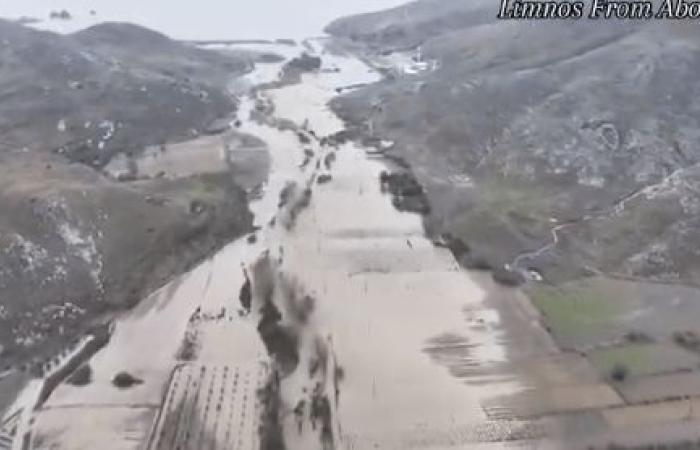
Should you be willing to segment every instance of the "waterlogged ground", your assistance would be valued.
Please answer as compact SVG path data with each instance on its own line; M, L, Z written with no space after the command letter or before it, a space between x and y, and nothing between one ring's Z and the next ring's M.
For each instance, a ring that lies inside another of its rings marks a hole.
M178 439L184 448L196 448L204 442L210 448L228 448L229 437L219 421L242 412L257 415L258 402L229 399L227 392L240 392L228 377L235 373L252 373L251 385L262 385L261 377L278 373L281 402L277 409L283 438L288 449L455 448L501 447L522 435L523 424L515 420L500 420L487 413L495 398L517 393L523 388L519 380L502 368L508 366L499 314L485 304L485 292L456 264L450 253L425 240L420 216L396 211L380 189L379 174L386 167L353 144L329 145L321 138L343 130L343 125L325 106L339 88L378 80L378 75L354 58L325 53L319 40L311 46L322 56L326 70L302 76L302 83L264 91L251 91L241 101L239 131L264 142L270 158L270 175L259 198L251 204L259 228L255 239L236 241L196 268L161 289L117 323L111 342L90 361L94 377L87 387L61 385L34 418L32 449L140 449L145 441L160 449L159 439ZM251 85L272 81L282 66L278 63L262 66L245 81ZM256 424L242 419L239 426L246 435L237 437L235 448L256 448L258 437L249 432ZM252 279L253 313L241 314L240 294L246 280L243 268ZM127 372L142 382L121 390L111 383L118 372ZM172 430L189 426L198 427L198 440ZM221 157L234 163L238 156L235 148ZM280 207L280 193L288 193L285 204ZM280 314L270 321L270 306Z
M285 237L283 271L292 274L319 301L308 328L327 341L343 374L337 406L338 448L414 448L473 443L487 437L488 421L481 404L486 399L518 390L518 384L502 375L483 376L489 364L502 362L505 357L498 330L498 313L483 306L484 294L468 275L459 269L448 251L436 248L424 238L420 216L397 212L379 188L379 173L386 168L381 162L369 160L363 149L349 144L340 150L331 171L333 181L315 188L310 206L300 217L292 233ZM341 73L306 77L302 84L271 92L276 116L302 123L307 120L316 135L325 136L341 130L344 126L325 107L338 87L374 81L377 76L356 60L326 56L325 63L342 68ZM303 368L283 384L287 403L311 389ZM292 448L313 448L306 442ZM294 442L295 431L288 435L289 442Z

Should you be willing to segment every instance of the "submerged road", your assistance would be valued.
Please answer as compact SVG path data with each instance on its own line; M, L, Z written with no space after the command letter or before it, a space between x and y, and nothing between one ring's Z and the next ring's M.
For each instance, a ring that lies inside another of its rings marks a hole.
M499 315L485 304L485 294L466 272L460 269L449 252L426 240L420 216L394 210L390 197L380 191L379 174L387 166L351 142L333 145L325 140L345 127L327 107L337 88L376 82L380 76L354 57L326 52L321 41L310 41L328 70L303 75L301 83L261 90L248 87L276 80L281 64L260 65L247 79L248 86L233 85L237 92L245 92L239 109L240 131L265 141L272 165L262 196L251 204L259 228L255 242L239 240L157 292L117 323L111 342L92 359L93 383L79 388L62 384L35 417L33 449L142 449L145 441L152 448L212 448L260 448L254 416L261 402L251 400L254 390L268 382L263 378L279 370L279 403L274 410L287 449L421 449L503 447L524 424L489 413L495 398L518 392L522 387L512 375L498 371L507 361ZM239 294L247 276L252 279L252 313L240 314ZM110 380L124 370L143 382L128 389L115 389ZM195 437L181 430L191 426Z

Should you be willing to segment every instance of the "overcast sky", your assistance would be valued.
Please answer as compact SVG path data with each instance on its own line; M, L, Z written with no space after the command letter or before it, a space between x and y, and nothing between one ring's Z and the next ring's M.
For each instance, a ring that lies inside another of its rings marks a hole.
M184 39L299 38L319 35L326 24L337 17L362 12L378 10L404 3L408 0L0 0L0 17L13 18L29 16L45 20L41 27L67 32L101 21L130 21L158 30L176 38ZM66 9L76 18L71 21L48 21L49 11ZM98 15L91 17L90 10L95 10Z

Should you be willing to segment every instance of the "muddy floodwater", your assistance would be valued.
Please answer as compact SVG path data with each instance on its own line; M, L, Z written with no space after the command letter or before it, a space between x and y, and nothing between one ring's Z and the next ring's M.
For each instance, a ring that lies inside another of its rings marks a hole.
M241 122L238 132L264 141L270 160L270 174L259 197L250 204L259 228L254 238L237 240L190 272L169 283L116 323L110 343L92 358L93 381L85 387L61 385L26 425L32 432L33 448L77 450L164 448L258 448L258 403L253 393L271 377L278 379L280 401L276 410L287 449L386 449L503 447L518 421L493 419L485 405L494 399L523 389L517 378L500 370L507 359L499 313L485 304L485 294L466 271L459 269L451 254L425 238L420 215L398 212L380 188L379 177L385 162L367 155L368 150L351 143L330 145L321 138L343 130L343 123L326 107L338 88L380 80L378 75L354 57L326 53L322 41L311 41L326 70L303 75L301 83L269 90L248 90L277 76L282 63L263 65L231 88L244 93L238 115ZM264 301L275 302L281 328L294 338L293 363L280 370L270 352L270 341L261 340ZM257 270L263 260L277 289L265 300ZM248 315L240 303L247 276L253 277L253 309ZM127 389L115 387L113 380L122 371L139 380ZM241 155L234 149L220 156L235 165ZM296 192L285 206L280 200L282 191ZM192 434L177 431L192 426ZM293 123L296 129L278 125Z

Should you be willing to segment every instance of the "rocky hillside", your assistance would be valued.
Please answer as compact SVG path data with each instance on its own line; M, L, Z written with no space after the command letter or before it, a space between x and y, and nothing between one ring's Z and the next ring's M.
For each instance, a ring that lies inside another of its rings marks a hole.
M513 263L520 268L538 268L549 280L560 281L600 272L612 275L667 282L700 284L700 177L698 141L700 125L697 72L700 67L700 32L690 24L675 22L552 21L496 21L497 5L487 2L422 0L394 10L344 19L329 26L328 31L346 44L362 50L377 66L392 66L392 75L382 83L344 96L333 107L353 126L396 143L389 153L407 159L428 191L433 213L425 220L433 232L451 232L465 239L478 259L494 266ZM403 54L395 50L409 48L416 51Z
M495 14L493 2L488 0L460 1L425 0L406 4L389 10L359 15L354 17L338 19L326 27L326 32L337 37L343 37L355 42L361 42L368 45L372 48L384 51L404 49L410 49L431 38L470 26L474 26L492 21Z
M173 41L155 32L132 25L115 23L99 25L70 36L63 36L37 31L3 20L0 24L0 58L2 70L0 75L0 142L4 148L20 148L65 154L69 159L99 167L109 160L114 152L125 148L136 149L142 146L188 136L235 108L234 100L227 95L225 85L230 76L244 72L251 63L241 59L223 58L219 55Z
M233 174L237 168L225 166L202 174L192 170L181 176L141 176L127 182L110 178L101 170L115 155L137 157L150 145L167 153L170 143L194 138L214 121L235 112L236 101L227 92L227 82L251 68L252 60L205 51L142 28L125 24L104 24L67 37L38 31L0 20L0 370L28 359L39 361L52 357L96 318L134 304L173 275L177 275L222 245L252 228L252 215L248 212L246 194Z

